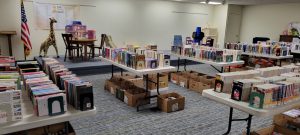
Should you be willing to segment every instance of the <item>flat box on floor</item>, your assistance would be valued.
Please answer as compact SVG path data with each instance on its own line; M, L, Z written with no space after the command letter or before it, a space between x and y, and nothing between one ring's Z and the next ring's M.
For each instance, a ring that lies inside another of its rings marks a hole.
M171 112L182 110L184 109L185 103L185 97L182 96L177 93L166 93L168 94L163 94L159 95L157 99L158 107L160 109L164 112L170 113Z

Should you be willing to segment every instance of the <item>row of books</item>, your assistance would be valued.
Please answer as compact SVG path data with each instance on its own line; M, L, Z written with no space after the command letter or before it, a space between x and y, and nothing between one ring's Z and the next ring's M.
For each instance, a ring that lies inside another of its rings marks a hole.
M279 66L264 68L260 68L253 70L241 71L237 72L219 73L216 75L216 87L218 92L229 93L231 93L232 87L234 80L243 79L250 79L260 77L260 80L273 80L272 77L277 76L281 76L294 77L294 74L291 74L291 72L299 72L300 67L295 65L284 65L286 66L278 67ZM221 85L217 85L218 84L223 84Z
M103 51L102 55L103 57L111 60L120 64L126 65L126 66L137 70L148 69L153 69L170 66L170 55L167 55L163 53L159 53L156 51L150 50L136 49L135 52L131 52L126 48L104 48ZM133 49L128 49L131 50Z
M7 56L0 56L0 71L14 71L16 70L15 65L15 57Z
M265 42L258 42L258 44L251 44L233 43L228 43L224 46L228 49L240 50L245 53L249 53L265 55L280 56L285 56L290 55L290 44L289 44L282 42L274 42L270 44L268 44Z
M217 48L202 46L196 46L186 45L186 46L179 47L181 46L172 46L171 50L173 54L176 54L184 56L196 58L202 60L204 60L216 62L227 62L240 61L241 59L241 51L235 50L217 49Z
M22 104L21 98L22 100L22 93L20 89L20 77L18 72L14 71L1 71L0 74L0 124L12 121L18 121L23 119L23 115L22 113L23 109L22 106L21 102Z
M65 91L60 90L54 83L50 80L48 75L41 71L37 71L35 72L31 72L21 73L25 90L26 92L33 104L34 112L37 116L52 116L62 114L66 112L67 110L66 96Z
M63 65L56 60L57 59L49 58L43 58L43 68L45 71L50 77L50 79L54 82L57 87L63 90L65 90L68 104L72 105L75 109L85 111L85 110L89 110L94 108L93 89L93 87L91 83L83 80L78 77L70 71Z
M260 109L273 107L278 105L285 104L289 102L294 101L299 99L300 89L300 78L299 67L289 66L284 67L274 67L261 69L244 71L240 72L222 73L218 74L216 78L215 87L216 92L230 93L233 100L249 102L249 106ZM274 72L273 77L271 72Z

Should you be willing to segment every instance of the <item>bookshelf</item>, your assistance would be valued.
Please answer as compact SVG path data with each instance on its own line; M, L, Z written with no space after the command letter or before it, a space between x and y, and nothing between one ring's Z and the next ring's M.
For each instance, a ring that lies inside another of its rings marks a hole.
M230 113L229 118L228 131L224 134L228 134L230 132L231 126L232 121L247 121L248 125L247 126L247 134L250 134L251 124L252 116L263 117L267 116L271 116L282 113L286 111L290 110L296 107L296 106L300 106L300 100L295 100L286 104L277 106L272 108L264 109L258 109L251 107L249 107L249 103L238 101L237 101L230 99L230 94L222 93L215 92L213 89L203 90L202 96L212 100L230 107ZM250 114L249 115L249 117L245 119L232 119L233 108L234 109Z
M123 75L123 70L127 70L129 72L134 73L134 74L143 76L143 77L145 80L145 86L146 92L150 92L151 93L150 96L144 97L147 99L149 98L149 99L157 97L158 94L159 96L160 94L160 89L158 83L159 85L159 74L165 72L175 71L176 68L171 66L167 67L163 67L154 69L146 69L138 70L125 66L127 65L120 64L111 60L104 58L101 55L100 58L103 61L108 63L112 65L111 72L113 78L114 74L114 67L117 67L121 69L121 75ZM157 82L151 82L156 84L157 88L156 88L157 95L153 95L152 97L151 95L153 92L153 90L149 90L147 86L148 86L148 81L150 81L149 78L149 74L157 74ZM137 113L140 109L138 108L143 105L137 105ZM166 90L165 88L164 90Z
M216 62L205 60L203 60L191 57L185 56L180 55L172 53L172 55L178 57L178 64L177 71L179 71L180 62L179 64L180 59L185 59L184 66L185 70L186 68L186 63L187 65L186 60L188 60L198 62L210 65L214 68L221 73L225 72L224 71L224 69L223 71L224 67L229 66L230 69L230 66L243 65L244 63L244 61L240 61L226 62ZM219 70L215 67L221 67L221 70Z
M0 134L7 134L26 130L45 126L60 123L67 122L71 120L77 119L81 117L85 117L95 115L97 111L95 106L93 110L83 111L77 110L72 107L73 106L68 105L68 111L61 115L53 116L44 116L40 117L36 116L37 115L33 113L33 106L31 102L28 98L28 96L23 96L23 100L22 104L23 110L23 119L20 121L13 122L9 122L4 124L1 124L0 129Z

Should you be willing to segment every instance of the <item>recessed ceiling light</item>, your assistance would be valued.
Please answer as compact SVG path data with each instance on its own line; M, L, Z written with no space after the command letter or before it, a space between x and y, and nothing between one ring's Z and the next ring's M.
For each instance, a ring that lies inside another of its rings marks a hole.
M199 3L205 4L218 5L223 4L220 2L208 1L209 2L203 1Z
M220 2L214 2L210 1L209 3L208 1L208 4L217 5L223 4Z

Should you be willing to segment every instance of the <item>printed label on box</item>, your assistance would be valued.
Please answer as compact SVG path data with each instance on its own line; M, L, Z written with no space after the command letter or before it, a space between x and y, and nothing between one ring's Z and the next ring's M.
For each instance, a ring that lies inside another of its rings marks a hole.
M171 82L176 84L177 82L178 81L172 80L171 81Z
M128 97L126 96L124 96L124 101L127 105L128 103Z
M87 103L86 106L87 108L91 108L91 103Z
M7 113L5 112L1 112L0 110L0 123L4 123L7 122Z
M177 111L178 111L179 107L178 108L178 103L176 103L172 105L172 112Z
M115 94L114 89L112 86L110 89L111 94Z
M183 87L185 87L185 82L180 82L180 86Z

